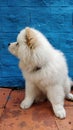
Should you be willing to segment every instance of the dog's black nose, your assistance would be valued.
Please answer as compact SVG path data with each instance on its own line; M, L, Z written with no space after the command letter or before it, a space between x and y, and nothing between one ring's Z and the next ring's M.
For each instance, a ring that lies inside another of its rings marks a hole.
M9 42L8 47L10 44Z

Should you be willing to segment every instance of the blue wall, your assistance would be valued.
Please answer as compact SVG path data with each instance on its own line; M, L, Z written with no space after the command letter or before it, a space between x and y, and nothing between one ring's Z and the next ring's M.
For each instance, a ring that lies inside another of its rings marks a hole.
M18 60L8 52L7 47L8 47L8 43L15 41L16 41L16 37L19 31L27 26L30 26L35 28L39 30L45 34L45 35L53 45L54 46L59 49L62 50L67 58L67 60L69 68L69 74L73 79L73 1L71 0L0 0L0 86L2 86L7 87L5 86L12 87L23 87L24 85L24 80L23 80L21 72L18 67Z

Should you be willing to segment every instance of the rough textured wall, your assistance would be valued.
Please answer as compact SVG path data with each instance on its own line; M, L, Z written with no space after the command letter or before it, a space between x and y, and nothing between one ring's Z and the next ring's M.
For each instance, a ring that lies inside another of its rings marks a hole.
M71 0L0 0L0 86L4 86L4 87L8 86L15 87L23 87L24 85L24 83L21 72L20 71L18 68L17 63L18 65L18 60L8 52L7 47L8 47L8 43L15 41L17 35L20 30L27 26L30 26L35 28L38 29L45 34L45 35L53 45L54 46L59 49L62 50L67 58L67 60L69 68L69 74L73 79L73 1Z

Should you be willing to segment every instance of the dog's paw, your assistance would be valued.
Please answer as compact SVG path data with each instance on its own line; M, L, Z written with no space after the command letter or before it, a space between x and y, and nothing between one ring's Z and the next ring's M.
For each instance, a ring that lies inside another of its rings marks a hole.
M66 97L66 99L73 101L73 94L69 93Z
M55 113L56 117L60 118L61 119L65 118L66 116L66 112L63 108L62 110L60 110L56 112Z
M22 109L26 109L30 108L31 104L31 103L26 100L23 100L20 105L20 106Z
M65 118L66 116L66 112L64 108L62 107L64 106L55 106L54 108L54 112L56 116L57 117L61 119Z

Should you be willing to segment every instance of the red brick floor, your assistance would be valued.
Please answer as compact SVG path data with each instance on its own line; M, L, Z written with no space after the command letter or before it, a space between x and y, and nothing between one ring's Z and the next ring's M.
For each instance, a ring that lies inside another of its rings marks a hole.
M52 109L51 105L48 101L42 102L44 103L33 104L33 105L30 109L26 110L22 110L19 106L19 105L22 100L24 96L24 90L14 90L8 89L0 88L0 130L73 130L73 102L67 101L65 99L65 108L67 112L67 116L66 119L61 120L55 117L55 116Z

